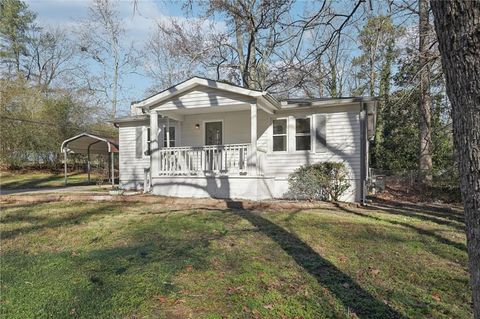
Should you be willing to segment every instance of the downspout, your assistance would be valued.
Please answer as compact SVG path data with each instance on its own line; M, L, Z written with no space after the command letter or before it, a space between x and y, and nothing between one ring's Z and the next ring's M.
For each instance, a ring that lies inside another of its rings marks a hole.
M361 204L364 205L366 204L367 186L366 184L368 172L368 140L367 133L368 135L367 107L367 103L361 103L360 120L360 130L361 134L360 139L361 137L360 146L360 175L361 183L360 196Z

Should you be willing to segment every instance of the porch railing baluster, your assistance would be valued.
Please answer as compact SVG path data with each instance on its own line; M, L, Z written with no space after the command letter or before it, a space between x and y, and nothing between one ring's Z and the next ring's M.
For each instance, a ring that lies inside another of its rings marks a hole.
M250 153L250 144L243 144L208 145L208 146L191 147L187 146L166 148L159 150L159 163L160 175L188 175L205 173L210 174L225 174L229 175L236 174L245 174L247 171L247 160ZM262 163L258 163L263 170L263 160Z

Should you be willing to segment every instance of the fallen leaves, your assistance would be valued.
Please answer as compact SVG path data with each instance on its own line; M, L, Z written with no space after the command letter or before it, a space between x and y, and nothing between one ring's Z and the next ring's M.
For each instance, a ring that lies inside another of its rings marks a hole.
M273 308L273 304L265 304L267 305L263 305L263 308L270 310L274 309Z

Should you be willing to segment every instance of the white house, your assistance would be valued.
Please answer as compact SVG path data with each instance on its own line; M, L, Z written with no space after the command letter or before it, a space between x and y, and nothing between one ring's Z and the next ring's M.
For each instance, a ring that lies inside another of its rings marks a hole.
M375 123L375 98L334 98L277 100L267 92L258 91L198 77L194 77L148 98L132 103L132 115L115 121L119 131L119 177L121 187L128 189L143 189L158 195L185 197L241 198L258 200L283 197L288 189L288 175L303 164L327 161L344 162L350 173L351 186L342 200L349 201L363 201L365 194L365 183L368 171L368 140L373 134Z

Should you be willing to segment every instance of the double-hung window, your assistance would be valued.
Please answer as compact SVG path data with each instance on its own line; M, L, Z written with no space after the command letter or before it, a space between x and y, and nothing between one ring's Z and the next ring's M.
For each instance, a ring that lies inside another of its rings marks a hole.
M295 143L297 151L311 151L311 118L295 118Z
M273 121L273 150L274 152L279 151L286 151L287 149L287 119L278 119Z

